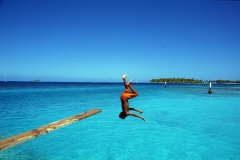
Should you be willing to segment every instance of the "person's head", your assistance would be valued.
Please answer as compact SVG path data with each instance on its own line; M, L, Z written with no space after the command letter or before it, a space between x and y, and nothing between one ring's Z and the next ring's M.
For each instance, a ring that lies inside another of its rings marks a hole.
M123 112L122 111L119 115L119 118L124 119L128 116Z

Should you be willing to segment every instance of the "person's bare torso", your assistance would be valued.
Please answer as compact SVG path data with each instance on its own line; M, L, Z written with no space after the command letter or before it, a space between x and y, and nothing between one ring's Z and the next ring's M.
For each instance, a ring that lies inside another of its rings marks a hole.
M122 106L122 108L123 112L129 112L129 107L128 100L121 100Z

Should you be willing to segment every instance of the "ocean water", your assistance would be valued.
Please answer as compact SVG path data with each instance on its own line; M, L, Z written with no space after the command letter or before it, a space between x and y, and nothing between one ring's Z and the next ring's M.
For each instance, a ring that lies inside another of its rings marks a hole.
M78 122L5 150L0 151L0 160L48 160L125 160L129 159L148 160L209 160L240 160L240 85L226 85L213 84L212 87L213 94L208 94L208 85L194 84L168 84L166 89L163 84L133 83L133 87L138 91L139 96L133 99L129 100L130 106L145 111L142 115L147 122L137 118L128 116L125 120L120 119L118 116L121 111L121 103L119 98L124 89L123 83L58 83L42 82L38 83L30 82L0 82L0 140L15 135L34 129L52 122L78 114L93 109L101 109L102 112Z

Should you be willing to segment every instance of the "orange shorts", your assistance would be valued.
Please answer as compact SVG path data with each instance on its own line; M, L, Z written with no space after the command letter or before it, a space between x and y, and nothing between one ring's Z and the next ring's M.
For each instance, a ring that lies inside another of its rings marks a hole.
M137 96L137 94L130 92L129 89L126 89L122 94L120 97L121 100L127 100L133 98Z

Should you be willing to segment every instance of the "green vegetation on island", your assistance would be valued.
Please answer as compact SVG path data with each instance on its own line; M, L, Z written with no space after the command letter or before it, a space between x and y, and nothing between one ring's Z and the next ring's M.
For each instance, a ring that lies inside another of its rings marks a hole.
M220 80L216 80L216 83L240 83L240 80L233 81L231 80L222 80L218 79Z
M165 83L163 82L172 83L203 83L203 81L201 80L196 79L192 78L191 79L189 78L181 78L177 77L179 78L157 78L159 79L152 78L152 80L150 80L150 82L155 83Z
M191 78L181 78L177 77L179 78L161 78L155 79L157 78L151 78L153 79L149 81L152 83L166 83L164 82L171 83L202 83L206 82L206 83L210 82L221 83L240 83L240 80L233 81L229 80L205 80L205 81L197 79Z

